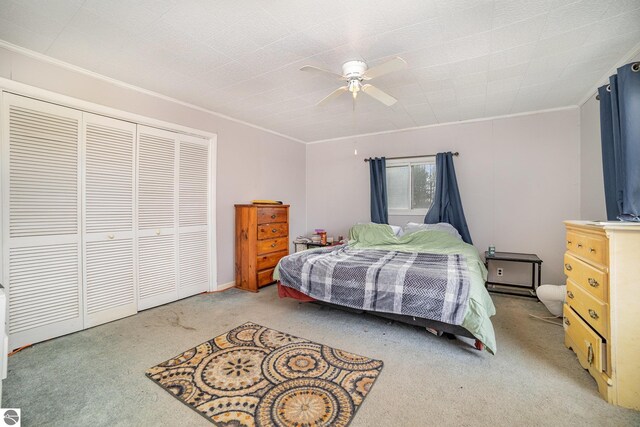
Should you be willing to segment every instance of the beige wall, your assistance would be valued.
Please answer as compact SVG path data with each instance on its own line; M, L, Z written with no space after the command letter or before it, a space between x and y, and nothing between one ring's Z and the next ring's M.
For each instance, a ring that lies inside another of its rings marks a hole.
M219 285L234 281L234 204L247 202L255 198L283 200L291 205L291 233L297 236L305 231L305 146L297 142L211 114L173 102L119 86L100 79L26 56L0 47L0 77L9 79L94 103L193 128L218 134L217 162L217 281Z
M404 132L363 137L308 145L307 153L307 229L324 228L332 235L345 234L353 223L369 220L369 171L363 158L373 156L404 156L428 154L444 151L460 151L455 164L465 212L475 246L483 252L491 242L499 251L536 252L543 260L543 282L563 284L562 256L564 251L564 219L580 218L580 112L578 108L507 118L439 126ZM404 223L406 217L398 221L390 221Z
M580 213L581 219L590 220L606 220L606 211L605 206L600 133L599 100L597 101L594 94L580 109L580 173L581 177L580 188Z

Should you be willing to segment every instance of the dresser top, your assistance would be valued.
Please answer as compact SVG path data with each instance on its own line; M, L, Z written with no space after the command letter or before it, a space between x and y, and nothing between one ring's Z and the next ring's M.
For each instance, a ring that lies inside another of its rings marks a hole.
M640 222L607 221L597 221L575 220L567 220L569 221L564 221L565 225L570 226L587 227L589 228L609 230L622 230L627 231L640 232Z
M236 204L233 206L238 207L254 207L271 208L290 207L290 205L286 204Z

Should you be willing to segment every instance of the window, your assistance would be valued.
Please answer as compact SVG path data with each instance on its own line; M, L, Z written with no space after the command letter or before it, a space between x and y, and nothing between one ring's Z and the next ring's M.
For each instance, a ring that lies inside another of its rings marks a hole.
M432 204L435 191L436 179L436 172L435 157L423 157L412 159L395 159L386 161L386 173L388 200L389 215L425 215Z

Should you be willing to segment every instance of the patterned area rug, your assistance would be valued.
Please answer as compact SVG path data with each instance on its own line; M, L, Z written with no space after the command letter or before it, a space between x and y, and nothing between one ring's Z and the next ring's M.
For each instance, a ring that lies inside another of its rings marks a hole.
M345 426L349 424L382 369L383 362L319 344L252 323L246 323L226 333L208 341L148 370L146 375L183 402L220 427L281 426Z

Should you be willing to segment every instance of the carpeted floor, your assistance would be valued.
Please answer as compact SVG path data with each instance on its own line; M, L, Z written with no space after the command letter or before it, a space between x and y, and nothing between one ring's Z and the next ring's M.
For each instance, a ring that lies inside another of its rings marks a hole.
M278 299L275 286L254 294L233 290L219 294L201 295L143 312L129 318L36 345L10 357L8 378L4 381L2 407L21 407L24 426L61 425L133 425L137 426L176 425L212 425L144 376L148 368L242 323L250 321L335 347L384 361L385 367L350 426L476 426L480 425L593 426L640 426L640 413L611 406L599 398L594 381L578 364L572 352L564 348L562 328L530 318L527 313L546 315L544 307L536 302L513 297L493 296L498 312L494 320L499 349L496 356L477 351L469 344L437 337L417 328L370 316L360 316L319 306Z

